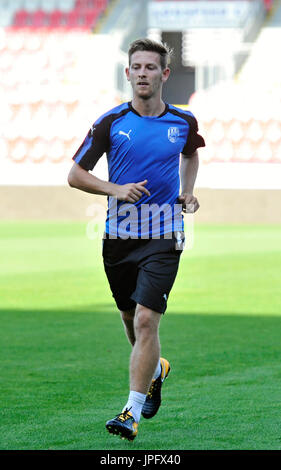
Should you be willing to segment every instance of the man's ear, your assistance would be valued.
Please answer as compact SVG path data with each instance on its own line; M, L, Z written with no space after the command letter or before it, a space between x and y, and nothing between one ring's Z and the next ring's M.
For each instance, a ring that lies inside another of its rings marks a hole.
M127 66L125 69L125 73L128 81L130 81L129 70L129 69Z
M166 82L168 79L170 74L170 70L168 67L164 69L162 73L162 82Z

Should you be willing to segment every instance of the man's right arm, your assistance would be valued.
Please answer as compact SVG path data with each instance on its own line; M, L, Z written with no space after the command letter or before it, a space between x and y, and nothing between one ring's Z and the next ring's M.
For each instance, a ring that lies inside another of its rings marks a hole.
M68 184L72 187L89 193L117 197L118 200L134 203L138 201L142 195L144 193L150 196L149 191L145 187L147 180L136 183L130 183L123 185L116 184L102 180L93 175L76 163L74 163L68 175Z
M68 184L72 187L89 193L102 195L113 196L115 191L113 191L115 184L102 180L91 174L86 170L84 169L78 164L74 162L74 163L69 173L68 178Z

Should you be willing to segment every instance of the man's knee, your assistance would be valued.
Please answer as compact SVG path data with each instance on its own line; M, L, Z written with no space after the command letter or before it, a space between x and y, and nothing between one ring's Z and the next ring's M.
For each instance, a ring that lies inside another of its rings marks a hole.
M158 327L161 315L158 313L148 308L138 304L136 309L135 322L135 329L138 334L143 333L149 334L153 334L157 332L158 331Z

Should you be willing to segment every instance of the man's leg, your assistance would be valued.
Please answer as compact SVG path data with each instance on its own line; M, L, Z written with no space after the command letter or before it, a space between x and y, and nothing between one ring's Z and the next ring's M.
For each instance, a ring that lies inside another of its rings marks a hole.
M147 394L156 368L158 364L160 355L159 326L161 314L139 304L137 304L134 320L135 341L131 355L130 366L130 390L132 390L143 394Z
M161 403L161 390L162 384L168 375L170 370L170 363L165 359L160 357L159 325L162 314L138 304L137 305L134 324L136 340L132 351L130 365L130 392L128 401L125 409L131 408L131 412L137 422L140 420L140 414L147 419L152 418L157 412Z
M149 389L157 367L159 363L160 349L159 335L158 332L161 314L139 304L137 304L134 317L134 342L130 360L130 391L128 400L122 412L129 409L134 419L138 423L140 419L143 406L146 400L146 396ZM129 330L128 338L132 338L131 323L130 324L131 317L123 314L126 330ZM161 365L159 365L160 369L161 374Z
M170 370L170 363L165 359L160 357L159 325L162 314L166 309L166 302L177 272L179 257L172 252L170 240L162 240L159 252L156 242L143 247L142 253L137 252L139 256L135 261L138 266L135 289L131 292L126 283L126 296L120 293L120 264L116 270L114 277L116 284L112 281L112 269L108 270L108 276L111 280L111 289L117 299L131 298L137 305L135 311L121 311L121 316L129 342L133 346L130 361L130 391L127 403L120 414L106 423L106 427L111 434L119 434L123 437L132 440L137 434L138 423L141 417L150 418L156 414L161 403L161 387ZM131 270L133 249L126 258L127 265L126 279L129 283L132 276ZM147 256L152 256L149 265L151 269L142 269L142 260L145 260L145 267L147 268ZM151 308L143 306L141 298L145 302L151 303ZM163 251L162 241L167 247L167 253ZM165 265L166 277L163 276L163 265ZM158 279L157 285L152 289L152 284ZM151 274L154 282L149 282ZM159 297L154 294L158 291Z
M138 430L138 423L147 400L147 392L154 386L150 399L153 403L148 402L146 412L142 415L147 418L154 416L157 412L161 402L161 386L163 381L168 374L170 369L168 361L162 358L160 364L160 359L159 322L160 324L161 314L138 303L134 315L134 330L132 330L132 313L125 312L121 312L127 334L130 342L134 342L130 362L130 391L127 403L120 414L106 423L106 427L111 434L119 434L124 438L132 440L136 437ZM160 366L159 377L152 382L158 365Z
M136 340L135 334L134 319L136 309L135 308L130 310L124 311L120 311L121 316L124 326L125 331L128 339L133 348L134 345ZM161 364L159 359L156 369L155 368L153 379L156 379L161 373Z
M133 309L125 311L120 311L121 316L124 326L125 331L128 339L131 345L134 346L135 342L135 335L134 324L135 308L133 308Z

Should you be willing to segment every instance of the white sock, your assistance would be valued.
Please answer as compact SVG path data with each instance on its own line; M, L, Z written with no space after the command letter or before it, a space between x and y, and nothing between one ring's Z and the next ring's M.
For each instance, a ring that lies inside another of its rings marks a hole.
M160 376L161 372L161 365L160 358L154 374L153 377L153 379L157 379Z
M130 391L128 401L122 411L126 410L124 409L129 409L133 416L136 422L140 422L141 413L143 405L146 399L146 395L139 392L134 391Z

